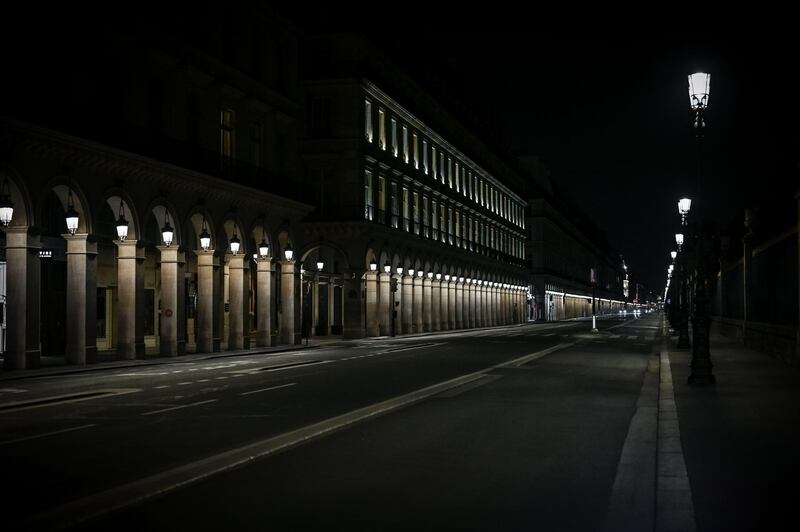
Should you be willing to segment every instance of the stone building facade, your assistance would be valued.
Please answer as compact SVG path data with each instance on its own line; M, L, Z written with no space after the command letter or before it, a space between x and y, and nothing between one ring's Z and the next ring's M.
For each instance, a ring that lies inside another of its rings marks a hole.
M302 336L329 335L360 337L517 323L524 319L524 203L508 170L496 164L488 150L454 120L445 117L447 136L417 116L431 108L431 98L407 79L394 98L365 77L334 81L325 74L300 75L302 32L264 7L245 13L207 11L156 21L121 21L102 27L77 28L57 25L41 29L47 36L7 65L19 75L0 111L0 179L14 206L13 218L3 232L7 288L4 368L37 367L42 356L62 356L75 365L110 358L124 359L297 343ZM126 225L125 239L116 230L121 219ZM398 100L425 104L404 106Z

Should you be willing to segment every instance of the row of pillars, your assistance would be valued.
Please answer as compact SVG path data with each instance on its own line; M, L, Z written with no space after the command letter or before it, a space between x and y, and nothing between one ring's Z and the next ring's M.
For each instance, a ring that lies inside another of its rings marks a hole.
M372 272L365 275L366 291L366 336L380 336L516 324L526 320L526 292L517 289L455 281L449 281ZM397 282L396 291L392 291L393 278Z
M4 367L8 369L32 368L40 365L40 239L25 228L11 227L7 229L7 337ZM96 311L97 245L87 234L63 235L67 242L66 358L70 364L83 365L97 360L96 333ZM135 240L118 241L117 267L116 346L118 359L144 358L144 251ZM280 338L272 338L272 278L274 267L271 258L259 258L257 268L257 329L255 345L263 346L300 343L299 285L295 263L281 260L281 309ZM159 246L160 258L161 310L159 341L161 355L174 356L186 353L185 285L185 254L176 247ZM220 349L224 318L223 283L223 258L210 250L197 252L197 271L196 352L212 352ZM229 324L228 349L250 348L248 315L249 279L250 271L245 256L228 254Z

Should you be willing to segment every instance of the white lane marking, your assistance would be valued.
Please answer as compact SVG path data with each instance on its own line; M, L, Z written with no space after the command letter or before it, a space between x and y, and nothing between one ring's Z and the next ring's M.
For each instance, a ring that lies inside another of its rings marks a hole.
M206 400L189 404L166 408L154 411L144 413L140 414L144 416L182 409L197 406L214 402L219 401L215 399Z
M300 369L316 365L331 363L335 362L335 360L325 360L323 361L318 361L304 364L273 368L268 368L262 369L259 371L268 372L281 371L285 370Z
M41 434L18 438L4 441L0 442L0 446L5 445L46 437L80 430L96 426L96 424L89 424L85 425L59 430Z
M636 335L628 335L627 338L629 340L635 340L639 337Z
M170 386L168 385L159 385L161 386L156 386L155 389L162 389L167 388Z
M605 521L604 531L613 532L623 531L646 527L650 530L656 530L651 526L654 521L655 478L657 443L659 372L658 359L654 356L649 359L646 373L645 372L634 412L630 422L619 460Z
M30 399L26 401L12 402L0 404L1 409L0 414L4 414L10 412L17 412L36 408L40 408L96 399L107 398L141 391L141 389L135 388L121 388L117 389L102 389L91 392L67 394L47 397L36 399Z
M197 381L195 381L200 383L204 382L208 382L211 380L209 379L200 379Z
M677 530L692 532L696 530L692 493L684 458L681 441L677 408L675 403L672 376L668 352L662 351L660 355L660 390L658 406L658 441L656 495L656 531Z
M115 376L119 377L142 376L165 375L167 375L170 373L168 372L130 372L128 373L120 373L115 375Z
M550 333L546 334L542 335L542 336L547 337L551 337L556 335L556 333Z
M365 420L373 419L484 377L490 372L504 366L498 365L445 381L378 403L371 405L280 435L259 441L162 472L155 475L78 499L33 516L30 523L29 529L45 529L75 525L130 506L210 477L248 464L282 450L294 447L317 439ZM534 353L505 363L513 365L553 352L556 348L548 348L542 352ZM565 343L555 347L564 349L575 343Z
M226 380L230 378L226 376L221 376L223 377L216 377L215 380Z
M7 388L2 388L4 389L0 389L0 393L23 393L28 391L23 389Z
M286 384L256 390L240 393L237 395L244 396L249 395L266 391L278 389L296 385L298 383L290 383Z
M179 386L189 385L193 383L192 382L181 382L176 384Z
M572 342L570 343L562 343L540 351L538 351L510 361L496 365L495 368L504 368L519 367L532 361L545 356L553 352L570 347L576 343Z

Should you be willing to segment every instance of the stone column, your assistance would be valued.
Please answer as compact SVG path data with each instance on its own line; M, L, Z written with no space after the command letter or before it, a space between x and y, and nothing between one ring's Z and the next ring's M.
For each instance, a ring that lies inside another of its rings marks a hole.
M466 305L464 311L464 326L467 328L474 328L474 292L473 285L470 278L470 281L464 286L465 294L465 301Z
M66 347L65 352L67 361L71 364L82 365L97 362L96 333L96 310L97 306L96 271L97 244L91 241L88 234L62 235L67 242L67 256Z
M179 248L175 246L163 246L157 246L160 252L161 304L160 337L160 354L167 356L175 356L179 354L178 342L179 334L178 328L179 318L178 309L181 301L179 297L179 283L183 284L183 277L179 275Z
M455 315L456 325L455 325L457 329L461 329L465 328L464 321L464 302L463 291L464 287L463 282L458 282L455 287L455 305L456 311Z
M281 343L290 345L299 344L301 340L300 322L298 314L300 310L299 293L299 283L297 278L296 265L294 261L280 261L281 267L281 303L282 307L281 318Z
M213 275L212 273L213 284L213 352L221 352L223 340L227 343L227 339L225 335L225 324L226 320L225 305L225 287L227 287L226 278L226 267L223 257L215 253L213 261Z
M241 254L229 255L228 262L229 302L229 326L228 349L233 350L239 350L244 348L244 338L246 335L246 323L245 316L247 300L245 289L244 280L245 256Z
M452 330L456 329L456 317L457 313L456 302L456 291L457 279L451 276L451 280L448 284L449 303L448 308L448 327Z
M425 332L429 332L433 330L433 315L432 308L433 302L432 291L432 280L426 277L422 280L423 292L423 328Z
M391 302L391 292L390 288L391 280L391 274L383 273L379 273L379 325L380 335L385 336L391 335L391 319L393 310Z
M41 281L39 252L41 247L39 236L30 234L27 226L10 226L5 229L7 238L6 255L7 266L6 273L7 298L6 305L6 349L3 365L4 369L27 369L39 367L41 358L40 337L40 287Z
M197 344L196 353L213 352L214 325L213 321L214 313L214 250L205 251L196 250L197 260L197 308L195 321Z
M380 319L378 297L378 274L374 272L367 272L364 279L366 294L366 335L370 337L380 336Z
M273 346L272 313L272 275L274 271L271 258L266 257L264 258L259 258L257 264L257 276L256 280L257 288L257 326L256 345L260 347Z
M441 281L434 279L431 282L431 331L439 331L441 326L440 324L441 312Z
M482 282L479 281L474 288L474 296L475 318L475 327L478 328L483 326L482 291Z
M402 295L401 299L402 315L401 323L402 321L401 332L403 334L409 334L413 332L413 287L413 278L407 274L401 278L402 286Z
M117 307L117 351L119 359L130 360L144 357L143 330L143 273L141 266L144 254L138 248L136 239L124 241L114 241L118 248L117 273L118 302Z
M447 330L451 329L450 324L450 318L451 312L449 292L449 282L443 278L440 283L441 287L440 306L440 330Z
M416 275L412 280L413 301L412 324L412 332L417 333L424 332L423 305L423 279Z
M186 354L187 333L186 302L186 258L185 251L178 252L177 277L177 306L173 309L177 317L177 354L182 355Z
M365 275L364 272L359 270L348 270L343 273L345 274L342 292L342 296L344 300L343 320L343 328L344 338L362 338L365 334L365 295L366 288L364 279Z

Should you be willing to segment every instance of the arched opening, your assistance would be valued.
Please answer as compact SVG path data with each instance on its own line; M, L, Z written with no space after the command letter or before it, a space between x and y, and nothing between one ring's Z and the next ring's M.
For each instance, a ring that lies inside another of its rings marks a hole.
M344 271L350 268L346 256L339 248L323 242L318 242L306 249L300 259L301 265L302 322L301 329L304 337L325 336L342 336L344 327Z

